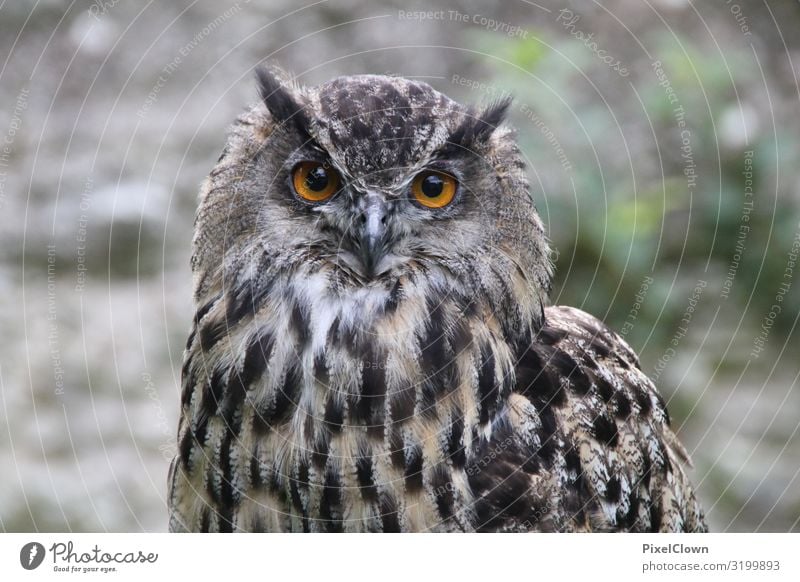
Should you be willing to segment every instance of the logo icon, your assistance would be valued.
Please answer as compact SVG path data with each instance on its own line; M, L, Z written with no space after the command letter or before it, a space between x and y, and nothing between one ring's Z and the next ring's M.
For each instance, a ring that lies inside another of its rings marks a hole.
M45 557L45 549L43 545L37 542L29 542L23 546L20 552L20 562L23 568L27 570L33 570L40 566Z

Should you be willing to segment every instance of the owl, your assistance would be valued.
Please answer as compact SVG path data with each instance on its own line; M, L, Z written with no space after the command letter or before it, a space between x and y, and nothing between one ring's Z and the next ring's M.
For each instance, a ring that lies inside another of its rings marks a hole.
M278 71L258 70L260 102L236 119L219 160L202 187L193 240L194 322L185 349L177 455L169 469L169 530L215 532L518 532L705 531L704 516L685 472L689 457L671 429L665 402L640 368L635 352L600 320L578 309L548 304L552 270L546 236L529 191L522 155L505 120L509 100L478 106L462 105L422 82L389 76L345 76L314 87L301 87Z

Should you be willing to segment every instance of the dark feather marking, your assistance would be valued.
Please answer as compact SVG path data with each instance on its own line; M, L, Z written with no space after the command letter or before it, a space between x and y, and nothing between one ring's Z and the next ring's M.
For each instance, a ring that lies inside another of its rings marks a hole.
M409 386L393 390L390 394L390 410L392 423L402 423L414 416L415 400L415 392L413 387Z
M320 502L320 510L319 512L321 519L325 521L324 526L328 532L342 532L341 486L338 476L329 470L326 474Z
M221 294L217 294L210 300L200 307L196 312L194 318L194 323L195 327L198 326L206 315L222 296Z
M454 507L453 484L450 478L450 474L446 467L440 465L433 468L430 478L431 485L434 495L437 509L442 520L447 520L453 517L454 513Z
M629 508L622 520L622 524L626 529L631 530L637 529L642 525L637 523L640 504L640 500L639 495L634 491L629 497Z
M398 279L395 283L391 290L387 301L384 308L384 312L387 314L391 314L395 312L400 302L403 289L402 280Z
M197 332L197 326L193 325L192 329L191 329L186 342L185 346L185 350L189 350L194 342ZM186 377L185 376L185 370L182 370L182 376ZM187 362L188 364L188 359Z
M490 347L483 345L481 347L481 362L478 372L479 406L479 421L481 425L485 425L494 415L497 408L498 387L495 378L495 368L494 353Z
M600 443L612 447L616 447L619 441L617 424L605 413L601 413L596 415L593 421L593 429L594 435Z
M232 483L234 476L231 464L231 458L232 436L231 432L226 432L221 445L220 454L219 470L221 474L220 483L220 497L219 502L222 508L229 510L237 503L240 493L238 489L234 487Z
M232 327L247 315L254 316L261 306L264 300L271 291L274 284L274 280L257 283L248 279L242 283L230 293L226 296L226 319Z
M609 402L615 394L615 390L613 386L606 380L598 375L594 377L594 382L597 388L598 393L604 402Z
M501 467L497 467L502 473L494 476L492 488L476 502L477 526L477 531L491 531L507 521L514 524L531 523L536 523L543 512L532 503L532 499L529 495L530 485L529 476L520 470L512 463L506 463Z
M274 396L274 400L256 407L253 417L253 428L258 435L266 435L271 428L288 420L295 406L302 379L302 372L293 364L288 370L281 385Z
M538 341L545 345L552 346L556 345L568 336L566 331L545 325L538 332L536 338Z
M332 432L337 433L341 431L343 424L344 410L342 405L336 397L334 392L328 392L326 403L324 417L324 421L327 426Z
M422 473L423 465L423 455L421 445L415 444L405 449L405 470L404 475L406 490L409 492L416 492L422 489L423 483L423 477Z
M374 482L373 475L373 467L372 458L367 455L361 455L356 460L356 468L357 476L362 498L366 503L372 503L376 501L378 496L377 489Z
M565 498L565 508L571 518L583 525L587 520L586 510L590 508L594 509L596 503L588 488L583 469L581 464L580 457L574 446L570 446L565 453L564 457L567 469L570 475L571 487L566 488L568 494Z
M354 414L356 422L366 423L369 431L371 427L375 437L383 439L384 415L384 409L386 394L386 359L373 345L367 354L362 366L362 390L355 407Z
M225 335L229 328L227 319L223 317L217 317L216 319L212 318L200 327L199 338L201 351L205 353L209 352L220 339Z
M631 415L631 404L629 399L622 390L618 390L615 394L613 400L616 410L616 416L621 420L625 420Z
M658 532L660 529L662 521L662 512L657 500L652 500L650 507L650 531L654 532Z
M292 326L296 333L298 345L298 350L302 350L307 345L310 338L310 332L308 315L296 301L294 303L291 316Z
M567 355L568 360L553 357L560 351L544 355L540 357L534 349L530 349L522 355L516 370L517 384L517 390L529 399L546 406L562 406L567 400L559 378L550 372L554 364L558 366L564 366L566 361L567 372L559 369L559 376L570 372L577 368L577 364Z
M309 485L308 478L309 474L308 465L301 461L295 465L295 477L289 480L289 485L290 495L294 509L298 512L302 519L302 528L304 533L309 532L309 526L308 513L303 505L300 493L300 488L307 490Z
M464 432L464 422L462 414L458 413L453 416L450 427L450 433L448 438L446 454L453 464L454 468L463 468L466 463L465 447L463 442Z
M647 450L642 449L643 469L642 475L640 481L645 488L649 489L650 485L652 470L652 464Z
M457 388L455 356L447 344L446 331L445 312L442 304L430 299L427 304L429 322L424 336L420 341L422 368L425 375L421 388L420 413L422 417L434 420L436 416L436 402Z
M539 409L539 416L541 423L541 427L539 434L541 444L538 450L538 454L547 466L551 465L557 451L557 444L556 440L557 436L558 425L552 407L546 406Z
M233 416L236 412L240 411L248 389L265 371L274 347L274 340L270 334L262 334L251 340L246 349L241 371L233 370L228 383L228 388L223 398L221 409L227 425L233 427ZM233 431L238 434L238 429Z
M563 403L565 396L562 394L560 399L558 392L562 390L561 385L561 378L566 379L572 392L581 395L587 394L591 388L591 380L581 369L578 364L571 355L561 349L556 349L543 357L545 369L551 369L557 372L556 377L550 379L552 393L551 397L558 403Z
M328 432L325 428L321 428L317 435L314 438L312 442L312 450L311 455L313 464L318 470L322 470L327 463L329 452L329 436Z
M192 354L187 354L186 358L182 367L181 374L182 382L181 405L182 409L188 407L195 389L196 379L192 369L194 359Z
M596 354L602 358L607 358L611 353L609 344L604 337L601 336L598 331L591 339L590 342L590 347Z
M211 508L207 507L200 508L200 525L199 529L200 533L210 533L210 518Z
M333 320L327 333L326 340L326 346L334 345L337 341L338 343L339 335L340 318L337 315Z
M644 418L648 417L652 409L652 402L649 393L646 388L636 387L633 388L636 399L640 409L640 415Z
M401 469L405 467L405 455L403 439L399 427L395 424L390 425L389 444L389 452L392 463L395 468Z
M401 531L397 509L396 501L390 494L382 494L380 498L380 508L383 532L388 533L398 533Z
M201 405L206 415L213 416L218 410L226 385L226 378L225 380L226 369L219 367L215 367L212 371L210 382L204 386L202 392Z
M605 497L612 503L618 503L620 499L621 489L621 485L619 480L615 475L609 478L606 484L606 493Z
M192 431L197 442L202 446L206 445L207 428L209 417L208 411L201 406L195 413L192 426Z
M249 463L249 480L252 487L258 489L265 483L261 472L261 464L257 453L255 450L251 455Z
M659 392L655 392L655 396L658 404L660 408L663 412L665 416L667 426L671 425L671 420L667 406L665 401L663 397Z
M190 470L190 461L191 453L196 442L195 435L190 425L184 432L180 439L179 448L182 465L187 471Z
M330 381L327 363L324 354L317 354L314 358L314 376L316 381L322 389L327 389Z

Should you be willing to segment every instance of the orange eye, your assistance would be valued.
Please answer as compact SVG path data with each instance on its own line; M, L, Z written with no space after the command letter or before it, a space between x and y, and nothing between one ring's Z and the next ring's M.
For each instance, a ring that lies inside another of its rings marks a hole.
M340 179L339 173L328 164L317 162L300 162L292 171L292 181L295 191L300 198L310 202L322 202L327 200L339 189Z
M435 209L444 207L451 203L455 196L457 185L457 181L451 176L442 172L430 170L422 172L415 177L412 184L412 192L415 199L418 203L425 207Z

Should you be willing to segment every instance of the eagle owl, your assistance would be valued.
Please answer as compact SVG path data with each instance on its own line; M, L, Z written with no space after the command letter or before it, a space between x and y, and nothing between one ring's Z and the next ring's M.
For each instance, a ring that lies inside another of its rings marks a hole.
M704 517L683 468L689 458L671 430L665 404L626 343L599 320L575 308L547 305L552 271L546 237L529 191L523 161L512 131L503 122L508 100L474 108L455 102L424 83L391 76L346 76L315 87L299 87L276 72L258 71L261 101L237 119L217 164L203 185L193 244L194 322L185 350L178 449L168 477L171 531L704 531Z

